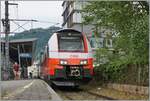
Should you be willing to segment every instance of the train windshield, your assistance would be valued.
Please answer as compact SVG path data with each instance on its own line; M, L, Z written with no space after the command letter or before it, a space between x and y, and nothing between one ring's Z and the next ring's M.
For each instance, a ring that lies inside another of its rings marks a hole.
M59 51L72 51L77 52L75 51L81 52L85 51L84 50L83 38L81 34L73 34L70 33L61 35L58 36L59 44Z

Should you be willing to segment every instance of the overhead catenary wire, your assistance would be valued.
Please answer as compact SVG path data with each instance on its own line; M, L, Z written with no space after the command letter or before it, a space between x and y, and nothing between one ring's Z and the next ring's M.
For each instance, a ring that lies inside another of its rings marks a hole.
M14 31L16 31L21 28L24 30L28 30L23 27L24 26L30 22L31 22L31 30L33 27L33 22L40 23L54 23L52 24L57 25L61 23L54 22L44 21L32 19L9 19L9 21L10 21L17 25L19 27L10 32L11 33L18 33ZM21 25L18 23L16 22L19 21L25 22L25 23ZM4 32L1 32L2 35Z
M25 30L28 30L23 27L23 26L27 24L29 22L23 23L25 24L20 25L14 21L12 22L18 26L18 28L17 28L13 31L11 32L14 32L19 29L21 28Z
M25 29L23 30L28 30L23 27L23 26L30 22L32 23L31 26L32 29L33 27L33 22L42 23L51 23L55 25L58 25L60 23L54 22L44 21L32 19L9 19L9 21L11 21L19 27L17 28L13 31L12 32L12 33L17 30L21 28ZM17 23L15 22L18 21L27 22L25 23L21 25L20 25ZM2 18L2 20L3 20L3 19Z
M35 27L32 25L36 25L33 23L37 22L35 23L50 23L50 27L52 23L53 24L55 24L52 26L58 25L61 23L50 21L49 21L44 20L46 21L42 20L26 19L20 19L19 16L19 10L18 12L19 8L19 5L16 0L12 0L12 4L10 1L9 4L10 5L15 5L13 6L15 11L14 10L14 15L15 15L14 19L11 19L10 17L9 21L14 23L13 24L15 23L17 26L15 26L19 28L13 28L10 33L12 34L21 32L23 30L18 30L21 28L24 30L30 29L30 28L25 28L28 26L24 27L26 24L24 25L19 25L23 23L18 24L20 23L18 22L29 21L31 25L31 30L32 29ZM3 33L1 29L0 34L3 34L4 32Z
M19 19L19 15L18 8L19 5L14 6L16 7L16 19ZM18 33L20 31L18 28ZM15 1L14 0L14 2L15 2ZM19 22L18 23L19 25Z

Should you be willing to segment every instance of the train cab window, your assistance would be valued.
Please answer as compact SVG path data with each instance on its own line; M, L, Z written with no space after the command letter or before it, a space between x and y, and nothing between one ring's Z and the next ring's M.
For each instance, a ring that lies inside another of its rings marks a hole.
M60 33L62 34L58 34L58 40L59 46L58 44L59 48L59 51L68 51L79 52L83 52L84 50L84 48L83 37L81 33L80 34L78 33L62 33L64 34Z

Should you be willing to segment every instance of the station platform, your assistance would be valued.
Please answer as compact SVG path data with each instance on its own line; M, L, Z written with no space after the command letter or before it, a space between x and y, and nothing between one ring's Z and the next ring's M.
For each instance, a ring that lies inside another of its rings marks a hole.
M62 101L62 100L55 92L45 81L37 79L35 81L35 79L33 80L19 80L5 81L1 81L1 100L36 100L40 101L43 100L58 101Z

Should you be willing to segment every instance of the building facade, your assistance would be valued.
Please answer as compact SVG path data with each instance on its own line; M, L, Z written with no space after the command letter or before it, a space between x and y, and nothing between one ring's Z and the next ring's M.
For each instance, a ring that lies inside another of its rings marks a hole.
M85 25L82 23L83 19L82 15L83 15L81 11L83 8L84 7L86 6L87 2L85 1L64 1L62 4L63 10L62 14L63 18L63 22L62 27L65 28L72 28L80 31L86 34L90 42L92 49L95 50L95 49L105 47L112 48L112 36L114 32L115 31L113 31L109 29L105 29L104 27L99 29L97 35L98 33L97 38L94 34L93 36L93 30L94 26L92 25Z

